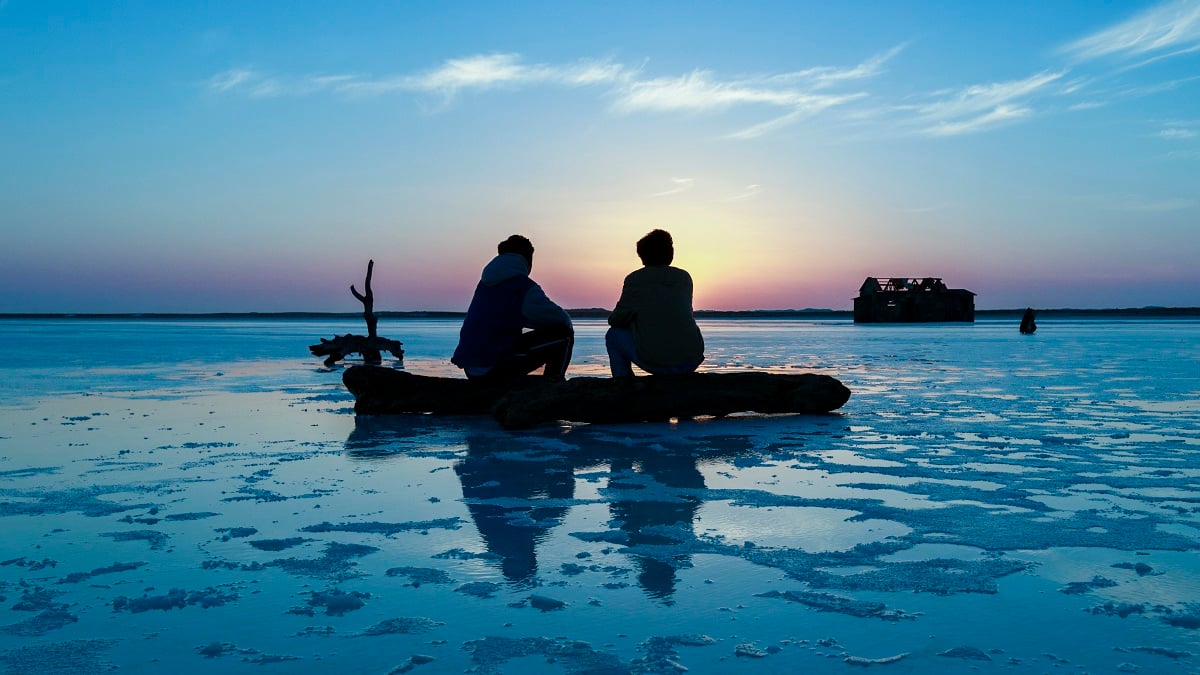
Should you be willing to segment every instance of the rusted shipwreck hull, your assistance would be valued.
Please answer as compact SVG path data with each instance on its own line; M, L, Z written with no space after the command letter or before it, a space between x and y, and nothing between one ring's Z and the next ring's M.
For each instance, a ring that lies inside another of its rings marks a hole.
M777 374L757 372L703 373L675 376L649 376L625 379L579 377L553 383L539 377L529 377L504 387L464 379L422 376L378 366L356 366L346 369L342 381L355 398L355 414L363 415L419 413L470 415L490 414L505 428L516 429L559 420L594 423L656 421L703 416L723 416L738 412L820 414L839 409L849 398L852 392L833 376L813 374Z

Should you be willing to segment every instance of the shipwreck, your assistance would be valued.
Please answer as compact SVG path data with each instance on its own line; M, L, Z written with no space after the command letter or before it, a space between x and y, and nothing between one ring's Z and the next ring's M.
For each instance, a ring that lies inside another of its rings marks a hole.
M941 278L929 277L922 278L868 277L859 289L859 295L854 300L854 322L861 323L950 322L974 322L974 293L968 290L948 288Z

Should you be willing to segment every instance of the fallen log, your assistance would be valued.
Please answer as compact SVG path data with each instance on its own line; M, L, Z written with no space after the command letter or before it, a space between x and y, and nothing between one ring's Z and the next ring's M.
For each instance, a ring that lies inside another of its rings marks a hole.
M723 416L737 412L825 414L846 404L851 391L832 376L812 374L778 374L758 372L710 373L613 379L582 376L557 383L538 377L527 377L503 386L484 381L422 376L383 367L355 366L344 371L343 382L356 399L355 413L361 415L417 413L450 414L492 414L504 428L516 429L559 420L595 423L661 421L707 416Z

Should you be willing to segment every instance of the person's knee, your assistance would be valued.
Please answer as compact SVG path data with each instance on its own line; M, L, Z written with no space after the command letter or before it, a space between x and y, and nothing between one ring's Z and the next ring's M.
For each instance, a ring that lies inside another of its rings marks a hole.
M610 327L606 333L605 339L606 345L611 348L615 346L629 344L632 340L632 332L626 329L615 327Z

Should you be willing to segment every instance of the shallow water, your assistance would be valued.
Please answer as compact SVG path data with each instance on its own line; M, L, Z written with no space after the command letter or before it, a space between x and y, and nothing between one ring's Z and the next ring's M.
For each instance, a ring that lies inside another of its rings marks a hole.
M716 321L703 324L709 355L704 368L828 373L848 384L854 395L837 415L754 417L663 424L548 426L524 432L503 432L488 418L355 418L338 369L325 369L305 348L321 337L362 330L352 321L2 321L0 329L10 359L0 398L0 664L11 673L174 672L500 673L843 672L864 665L886 672L1200 672L1200 321L1043 321L1036 336L1021 336L1010 322L917 326L858 326L842 321ZM446 376L457 327L452 321L383 321L379 333L406 342L405 369ZM581 321L572 374L604 374L603 325Z

